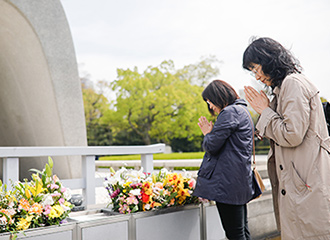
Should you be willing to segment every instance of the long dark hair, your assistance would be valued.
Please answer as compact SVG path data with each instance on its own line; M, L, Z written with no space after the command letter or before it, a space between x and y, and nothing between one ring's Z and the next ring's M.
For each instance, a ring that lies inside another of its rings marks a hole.
M222 110L225 107L235 102L236 99L240 99L238 95L232 86L226 82L222 80L214 80L206 87L202 93L202 96L204 100L205 101L209 100L211 102ZM208 104L208 109L210 113L214 116L215 116L215 114Z
M261 65L263 73L269 76L272 84L272 89L276 86L280 87L285 77L290 74L295 73L301 73L302 69L298 60L292 55L290 51L284 48L281 44L274 40L270 38L253 38L251 44L247 48L244 53L243 58L243 68L244 68L250 71L252 66L252 63Z

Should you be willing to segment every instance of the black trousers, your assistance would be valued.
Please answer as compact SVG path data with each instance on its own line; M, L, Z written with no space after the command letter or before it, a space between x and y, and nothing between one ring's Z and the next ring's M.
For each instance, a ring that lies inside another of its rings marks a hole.
M250 234L248 227L247 212L247 208L246 204L242 205L233 205L216 202L216 204L222 223L222 225L225 231L226 237L230 240L249 240L251 239Z

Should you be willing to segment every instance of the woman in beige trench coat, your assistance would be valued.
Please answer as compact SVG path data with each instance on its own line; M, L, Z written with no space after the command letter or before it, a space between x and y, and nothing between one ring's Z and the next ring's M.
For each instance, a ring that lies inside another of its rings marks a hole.
M275 214L278 227L281 232L282 240L319 239L330 239L330 141L320 98L316 88L301 72L299 63L284 47L277 42L269 38L260 38L254 40L244 52L243 61L243 67L251 72L256 79L271 87L273 95L271 103L263 91L259 92L249 86L244 89L247 100L260 116L256 125L256 129L259 135L270 139L271 147L268 157L268 170L272 188Z

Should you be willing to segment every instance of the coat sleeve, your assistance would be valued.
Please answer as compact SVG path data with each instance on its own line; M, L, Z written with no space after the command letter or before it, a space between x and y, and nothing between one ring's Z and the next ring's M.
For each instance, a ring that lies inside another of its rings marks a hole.
M203 145L204 151L205 151L212 155L216 155L220 150L223 146L226 140L235 130L238 126L238 122L236 110L233 108L229 109L225 108L220 113L217 119L211 132L207 134L204 136Z
M311 109L309 103L310 98L304 85L294 78L290 78L283 82L281 88L281 92L277 100L281 110L280 114L274 111L270 108L266 108L261 114L256 126L257 129L260 135L272 139L277 144L284 147L295 147L301 144L309 126Z

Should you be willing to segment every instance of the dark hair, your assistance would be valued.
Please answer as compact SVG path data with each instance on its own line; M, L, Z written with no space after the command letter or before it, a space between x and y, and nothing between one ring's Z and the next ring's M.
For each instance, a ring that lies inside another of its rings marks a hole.
M274 40L270 38L258 38L260 39L253 38L251 43L246 49L243 56L243 68L250 70L252 66L252 63L261 65L264 74L270 77L273 89L276 86L280 87L285 77L290 74L295 73L301 73L302 69L298 60L292 55L290 51L284 48L281 44Z
M238 95L231 85L222 80L214 80L206 87L202 93L202 96L204 100L205 101L209 100L211 102L222 110L225 107L235 102L236 99L240 99ZM209 103L208 105L208 109L210 113L214 116L215 115L214 111L210 108Z

